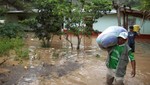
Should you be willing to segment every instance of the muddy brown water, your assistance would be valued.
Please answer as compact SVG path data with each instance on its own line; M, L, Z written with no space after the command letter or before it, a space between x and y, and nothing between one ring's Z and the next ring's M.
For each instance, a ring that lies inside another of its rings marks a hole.
M39 40L35 38L32 34L27 34L30 36L26 38L25 42L27 47L29 48L30 52L29 54L30 58L29 60L25 60L22 64L18 64L18 62L13 60L13 59L8 60L5 64L0 67L0 85L105 85L106 76L106 72L105 61L107 53L103 50L99 49L95 41L96 37L89 38L84 36L82 36L82 42L80 47L81 47L79 51L76 51L75 49L77 42L77 38L72 35L71 34L69 38L74 44L74 48L72 51L70 45L65 39L65 35L64 37L63 35L60 41L59 36L54 36L53 40L52 41L52 47L50 48L42 48L41 49ZM135 77L131 78L130 74L131 70L131 66L129 62L126 76L124 81L126 85L150 85L150 66L149 68L150 62L150 56L149 58L150 52L149 53L150 47L150 40L146 39L140 39L136 40L136 48L135 57L137 64L137 72ZM3 60L3 57L0 57L0 60Z

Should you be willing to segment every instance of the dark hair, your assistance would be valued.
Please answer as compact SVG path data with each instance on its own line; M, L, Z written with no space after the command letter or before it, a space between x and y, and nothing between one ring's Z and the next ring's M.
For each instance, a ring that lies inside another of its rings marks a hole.
M130 25L129 29L133 29L135 27L131 26Z

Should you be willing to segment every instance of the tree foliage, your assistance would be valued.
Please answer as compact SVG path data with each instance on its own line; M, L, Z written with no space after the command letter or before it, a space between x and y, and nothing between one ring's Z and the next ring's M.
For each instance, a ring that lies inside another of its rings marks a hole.
M65 20L66 28L68 28L70 32L74 34L77 38L78 40L77 45L77 49L80 49L80 45L82 36L79 35L90 35L93 29L92 26L95 21L96 23L96 19L98 19L98 18L103 16L105 14L111 10L111 3L105 0L93 0L89 1L85 0L79 0L81 1L76 4L71 2L69 3L71 4L68 4L70 12L69 10L68 14L65 16Z
M63 18L64 10L63 8L65 7L60 0L35 0L35 8L38 9L37 15L35 19L36 23L34 27L34 29L36 37L37 37L41 40L43 41L43 45L44 47L48 47L50 46L50 42L49 42L53 35L57 34L57 35L61 34L61 30L63 23Z
M82 9L84 10L83 14L84 12L84 23L86 23L87 27L92 30L92 24L96 22L96 18L97 20L98 18L103 16L103 15L108 13L109 12L110 12L112 7L111 6L111 2L107 0L94 0L88 1L80 0L82 5Z
M142 8L141 6L142 10L145 10L150 11L150 0L141 0L141 4Z
M4 16L5 13L6 15L7 9L3 7L0 7L0 16Z
M36 37L43 41L43 46L47 47L48 45L49 47L49 42L51 38L54 34L61 34L61 29L63 25L63 23L65 23L67 28L75 35L77 36L78 40L79 40L78 45L80 44L81 37L79 37L80 34L84 34L89 35L91 32L93 23L97 21L95 20L102 16L111 10L111 4L109 1L105 0L75 0L78 2L74 3L76 1L70 0L15 0L11 1L11 0L4 1L12 5L18 9L22 9L28 7L28 5L21 5L21 3L18 7L18 3L23 2L23 4L29 4L29 2L32 2L32 8L38 9L37 10L36 17L33 18L29 20L25 20L24 23L28 23L34 30ZM69 2L69 1L73 1L74 2ZM78 46L77 48L79 48ZM19 7L20 6L22 7Z
M17 23L6 23L1 25L0 26L0 37L5 37L12 38L23 37L24 31L23 27L21 27L23 26Z

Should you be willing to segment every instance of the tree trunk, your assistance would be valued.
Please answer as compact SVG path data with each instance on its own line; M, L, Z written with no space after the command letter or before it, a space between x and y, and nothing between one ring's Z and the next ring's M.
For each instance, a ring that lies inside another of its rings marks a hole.
M81 40L80 35L77 35L78 42L77 45L77 50L81 49L80 48L80 46Z
M66 39L71 45L72 50L73 48L73 44L72 43L68 38L68 36L70 35L66 34Z
M46 47L50 47L50 43L49 40L51 39L47 39L47 43Z
M45 47L46 47L46 43L44 38L42 38L42 44L43 42L42 46Z

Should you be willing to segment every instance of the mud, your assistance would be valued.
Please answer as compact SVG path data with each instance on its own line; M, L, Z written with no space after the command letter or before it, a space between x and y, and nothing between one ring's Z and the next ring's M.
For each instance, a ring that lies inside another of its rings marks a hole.
M105 61L107 53L103 50L99 49L95 41L95 37L90 38L83 36L82 38L81 49L77 52L75 49L77 43L77 38L71 35L69 38L74 44L74 48L72 51L70 45L67 41L66 41L64 36L63 35L60 41L59 36L55 36L52 42L52 47L50 48L42 48L40 47L40 43L33 35L29 34L31 36L25 39L26 47L28 47L30 51L29 56L29 60L25 60L21 65L18 61L13 61L13 59L8 60L5 64L0 67L0 85L105 85L106 76L106 72ZM146 39L140 39L136 40L136 46L135 57L137 64L137 72L135 77L131 78L130 74L131 70L131 66L130 63L127 70L127 74L125 77L125 85L150 85L150 67L149 69L150 61L149 53L150 47L150 40ZM0 57L0 61L4 58Z

